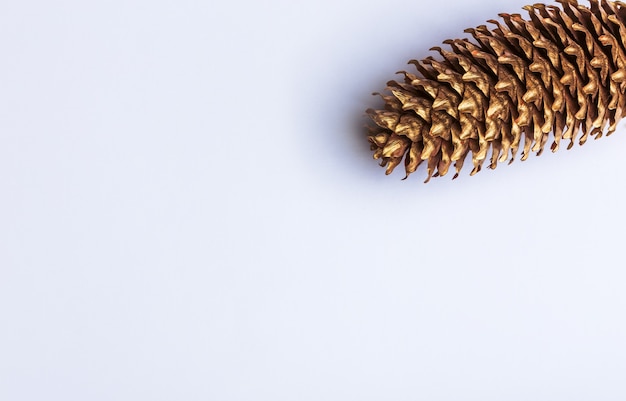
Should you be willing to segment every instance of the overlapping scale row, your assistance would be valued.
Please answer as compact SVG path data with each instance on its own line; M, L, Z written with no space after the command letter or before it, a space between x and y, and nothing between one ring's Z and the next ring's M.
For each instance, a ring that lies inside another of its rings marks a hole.
M403 79L388 82L385 94L379 94L385 102L384 110L366 110L375 125L369 128L369 139L375 159L379 159L389 175L403 160L407 177L425 161L428 178L446 175L452 167L457 177L469 154L473 164L471 175L479 172L489 155L488 167L495 168L498 162L513 161L521 147L523 161L533 152L540 154L548 143L552 151L558 150L562 140L567 141L568 150L577 140L582 146L591 135L596 138L614 132L626 106L626 4L618 1L590 0L588 6L579 5L576 0L559 0L561 7L539 4L523 7L528 13L528 19L519 14L500 14L501 20L489 20L490 28L485 25L465 30L473 38L444 41L445 47L433 47L440 57L429 57L421 61L411 60L416 69L415 73L402 71Z

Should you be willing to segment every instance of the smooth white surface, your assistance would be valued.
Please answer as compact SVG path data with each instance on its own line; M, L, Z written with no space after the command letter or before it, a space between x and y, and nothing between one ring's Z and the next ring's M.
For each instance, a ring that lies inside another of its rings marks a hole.
M361 129L364 109L380 103L369 94L382 88L409 59L429 56L428 49L502 12L519 12L523 1L391 1L242 2L132 1L4 1L0 6L0 296L0 400L371 400L488 401L623 400L626 396L626 264L624 260L624 200L626 133L623 123L614 136L573 148L468 177L469 168L453 183L448 176L423 186L423 169L405 182L401 170L387 178L371 157Z

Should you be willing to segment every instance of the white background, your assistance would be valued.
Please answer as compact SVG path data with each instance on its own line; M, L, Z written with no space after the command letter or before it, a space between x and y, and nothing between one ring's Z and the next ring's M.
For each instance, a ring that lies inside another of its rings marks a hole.
M522 1L387 1L319 0L314 2L114 1L1 1L0 13L0 400L274 400L498 400L624 400L626 396L626 264L624 260L624 200L626 133L623 123L614 136L558 152L469 177L470 167L453 183L448 176L423 186L424 169L402 182L402 168L388 178L372 158L362 129L364 109L381 104L370 93L381 89L409 59L427 57L428 49L502 12L521 12Z

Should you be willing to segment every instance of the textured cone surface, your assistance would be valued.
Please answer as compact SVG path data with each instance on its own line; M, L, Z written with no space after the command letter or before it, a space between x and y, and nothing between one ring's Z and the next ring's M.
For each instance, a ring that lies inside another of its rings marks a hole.
M521 146L523 161L533 152L540 154L548 142L552 152L557 150L564 139L569 150L577 139L582 146L590 135L598 139L604 131L609 135L614 132L626 106L626 3L589 0L590 6L579 5L575 0L560 0L560 7L540 4L523 7L528 13L528 19L519 14L500 14L501 20L490 20L491 27L481 26L466 30L474 39L445 40L446 48L434 47L439 56L411 62L416 68L415 73L402 71L404 78L401 82L389 81L385 94L379 94L385 102L383 110L366 110L375 125L369 128L371 150L389 175L404 159L406 175L414 173L420 164L426 165L428 180L433 176L444 176L453 166L457 178L467 156L471 155L473 166L472 175L480 171L486 159L490 168L495 168L498 162L513 161Z

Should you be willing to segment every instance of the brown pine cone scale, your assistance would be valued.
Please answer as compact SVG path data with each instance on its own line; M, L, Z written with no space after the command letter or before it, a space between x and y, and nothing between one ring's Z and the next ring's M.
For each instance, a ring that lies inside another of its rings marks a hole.
M524 7L530 16L526 20L519 14L499 14L503 21L489 20L493 27L481 26L465 30L473 39L446 40L447 49L433 47L440 57L428 57L420 61L411 60L417 71L413 73L401 71L404 80L387 82L387 94L374 93L384 100L384 110L366 110L375 125L368 128L371 150L389 175L403 160L407 178L425 161L428 178L446 175L452 164L456 172L453 179L457 177L467 156L471 154L473 168L470 175L477 174L487 158L489 168L495 168L498 162L513 161L521 146L523 161L533 152L540 155L551 138L550 150L554 152L559 148L561 140L568 140L568 150L577 140L582 146L591 134L596 140L606 132L607 136L614 132L626 106L626 4L618 1L590 0L588 8L573 0L560 0L561 7L539 4Z

